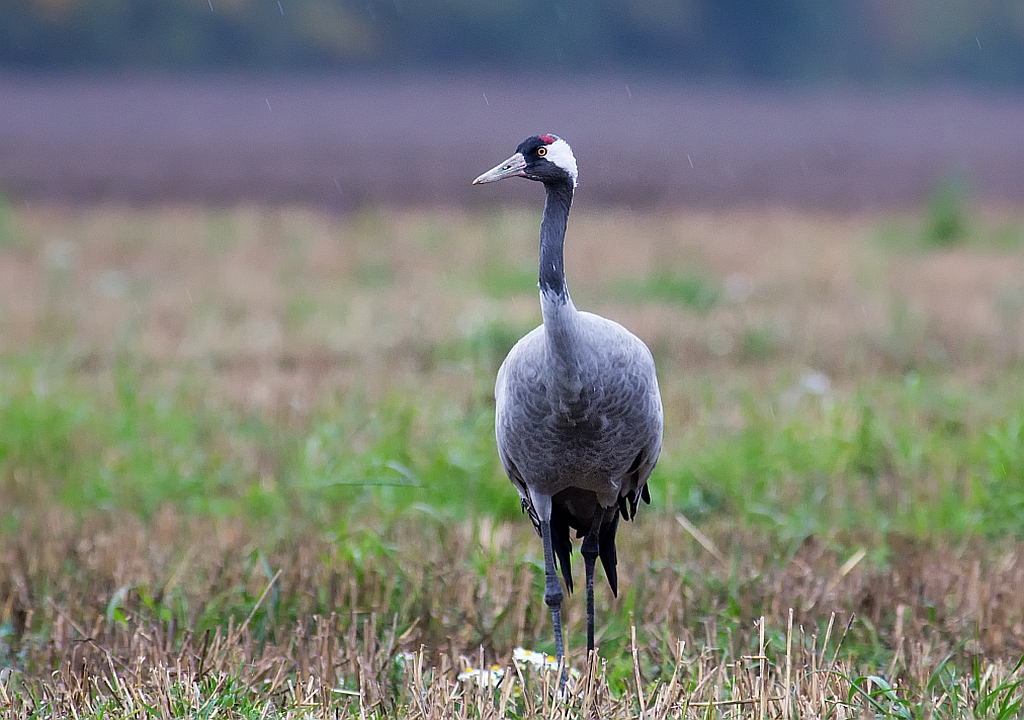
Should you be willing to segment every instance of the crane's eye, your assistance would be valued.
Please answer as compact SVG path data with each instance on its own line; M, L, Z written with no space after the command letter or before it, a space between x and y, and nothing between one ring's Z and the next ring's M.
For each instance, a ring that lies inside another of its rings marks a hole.
M543 146L542 146L537 149L537 155L541 157L545 156L547 153L547 148Z

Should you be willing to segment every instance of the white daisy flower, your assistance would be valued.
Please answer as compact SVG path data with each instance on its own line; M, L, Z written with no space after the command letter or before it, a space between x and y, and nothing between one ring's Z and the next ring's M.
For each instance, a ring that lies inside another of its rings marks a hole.
M531 665L538 668L551 669L557 669L558 665L556 658L553 656L530 650L520 647L516 647L513 652L513 659L515 663L520 664Z
M468 668L458 675L458 680L465 682L470 681L475 681L478 686L485 687L497 687L500 683L506 672L497 665L493 665L490 670L485 670L474 668Z
M530 666L542 670L558 670L558 661L554 656L526 649L521 647L516 647L513 652L513 659L516 664L522 666ZM572 668L568 668L568 675L572 678L578 678L581 673L577 670Z

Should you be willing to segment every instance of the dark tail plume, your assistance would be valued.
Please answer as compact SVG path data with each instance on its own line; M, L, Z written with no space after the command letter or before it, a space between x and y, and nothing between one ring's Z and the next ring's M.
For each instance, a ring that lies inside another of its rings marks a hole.
M569 593L573 593L573 583L571 571L571 559L572 545L570 532L569 515L558 503L552 507L551 526L552 548L558 560L564 582Z
M616 534L620 515L616 512L611 512L607 514L612 519L602 525L599 537L599 556L608 581L614 596L617 596L617 557L615 543Z

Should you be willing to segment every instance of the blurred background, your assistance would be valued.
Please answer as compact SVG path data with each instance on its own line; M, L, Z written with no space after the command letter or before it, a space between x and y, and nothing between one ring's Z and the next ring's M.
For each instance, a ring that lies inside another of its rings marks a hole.
M518 514L492 451L491 429L493 373L513 342L538 323L536 235L542 196L535 183L469 184L533 133L555 132L573 144L581 179L566 249L569 283L579 305L622 320L651 345L661 370L669 437L656 480L665 484L666 508L683 497L691 514L736 519L735 506L763 509L760 450L746 469L718 467L698 452L710 435L727 448L752 427L783 433L759 413L812 402L808 423L843 400L860 409L865 388L877 385L869 425L913 373L937 379L939 397L960 387L993 392L999 417L1024 349L1024 5L1014 0L855 0L835 4L816 0L634 0L606 1L322 0L9 0L0 16L0 351L8 408L32 439L39 419L19 402L61 413L90 439L53 451L78 478L54 470L57 488L92 487L92 496L155 510L180 495L204 506L219 496L279 509L313 504L329 524L360 506L403 510L422 500L453 513ZM184 418L208 405L226 450L211 457L205 434L188 431L150 459L154 433L143 428L120 444L142 454L124 462L102 450L138 423L107 423L137 397L177 405ZM886 472L909 509L928 505L888 458L844 467L846 489ZM820 490L814 472L783 472L815 524L837 522L805 493ZM6 451L8 480L30 477L36 445ZM911 450L890 435L916 402L893 409L878 433L897 455ZM888 523L891 498L875 483L867 506ZM360 412L384 419L373 442L361 437ZM194 454L235 468L224 476L186 460ZM161 482L138 483L152 462L166 471ZM30 481L24 491L54 500L55 489ZM918 452L912 462L927 477L934 457ZM959 503L966 491L944 488L943 502ZM89 413L66 405L79 391ZM263 429L249 437L251 411ZM834 513L849 512L841 492Z
M582 162L583 203L702 207L785 205L849 210L913 206L954 175L982 198L1015 202L1024 199L1021 89L1024 85L1024 9L1016 0L917 2L782 0L763 2L688 0L573 2L423 0L172 0L155 4L116 0L10 0L0 21L0 188L9 198L128 202L283 203L346 210L377 204L488 203L494 195L471 191L465 181L528 134L556 131L570 140Z

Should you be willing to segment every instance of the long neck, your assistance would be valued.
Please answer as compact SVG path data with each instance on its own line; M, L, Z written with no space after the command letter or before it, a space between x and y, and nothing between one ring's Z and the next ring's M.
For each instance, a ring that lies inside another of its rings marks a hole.
M563 259L563 250L567 221L573 197L573 188L569 181L546 183L546 199L540 234L540 257L539 282L542 292L553 299L557 298L568 299L568 293L565 282Z
M540 252L539 283L541 291L541 303L545 332L555 363L564 379L573 384L571 378L576 377L578 341L578 313L571 300L565 282L563 259L563 250L566 227L574 189L569 181L546 184L546 200L540 235Z

